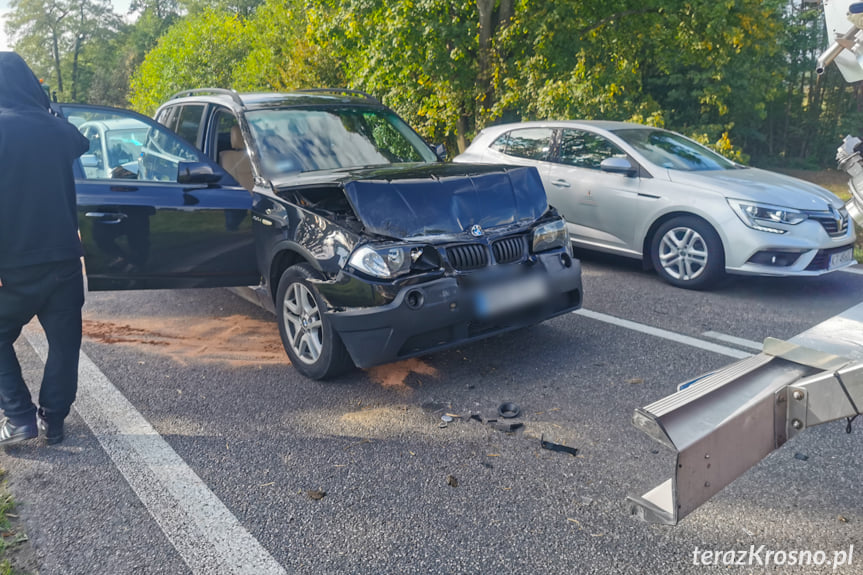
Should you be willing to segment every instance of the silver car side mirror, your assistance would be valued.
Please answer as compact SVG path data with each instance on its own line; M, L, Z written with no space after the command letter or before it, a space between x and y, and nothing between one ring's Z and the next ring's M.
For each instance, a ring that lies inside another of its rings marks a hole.
M617 157L610 157L612 158L607 158L600 163L600 170L611 173L620 173L632 178L637 172L637 170L627 158Z

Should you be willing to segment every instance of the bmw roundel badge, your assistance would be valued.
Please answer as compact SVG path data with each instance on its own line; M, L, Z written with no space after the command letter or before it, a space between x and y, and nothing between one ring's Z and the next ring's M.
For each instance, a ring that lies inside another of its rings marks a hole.
M471 227L470 231L471 235L475 237L479 237L483 236L483 230L481 226L477 224Z

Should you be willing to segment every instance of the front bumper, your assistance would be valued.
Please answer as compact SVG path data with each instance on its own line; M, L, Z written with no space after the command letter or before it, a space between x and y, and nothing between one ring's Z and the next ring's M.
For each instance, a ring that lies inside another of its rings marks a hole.
M582 302L581 263L563 252L538 255L535 265L531 266L531 277L541 278L547 290L544 297L493 315L484 315L476 303L477 290L465 287L465 282L455 277L445 277L422 283L402 287L390 302L378 306L346 309L342 311L329 311L326 315L341 338L356 365L363 368L436 351L482 339L497 334L527 326L579 308ZM473 274L474 279L482 279L480 274ZM502 287L498 281L494 287Z
M810 220L801 223L788 233L781 235L762 232L746 227L739 221L729 225L725 235L728 239L726 245L726 272L734 274L769 276L818 276L857 264L853 258L844 261L838 255L853 249L855 238L855 227L850 219L845 233L837 237L829 236L818 221Z

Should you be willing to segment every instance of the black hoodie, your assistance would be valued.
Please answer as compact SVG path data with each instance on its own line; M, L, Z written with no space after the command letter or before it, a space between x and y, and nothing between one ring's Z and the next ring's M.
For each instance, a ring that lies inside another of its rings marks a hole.
M0 52L0 270L78 258L83 254L77 231L76 198L72 168L74 160L89 149L88 141L74 126L49 112L50 101L36 77L21 57L12 52Z

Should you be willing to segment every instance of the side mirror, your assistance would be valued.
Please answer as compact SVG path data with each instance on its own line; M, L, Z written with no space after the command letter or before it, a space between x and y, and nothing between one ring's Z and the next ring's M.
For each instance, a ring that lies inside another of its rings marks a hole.
M218 183L222 178L222 174L216 173L209 164L202 162L178 162L178 169L177 182L181 184L202 184L206 185Z
M448 160L448 153L446 148L444 144L439 144L432 147L432 149L439 160L444 161Z
M612 157L604 160L600 163L600 169L605 172L622 174L628 177L632 177L637 173L636 169L627 158L617 157Z

